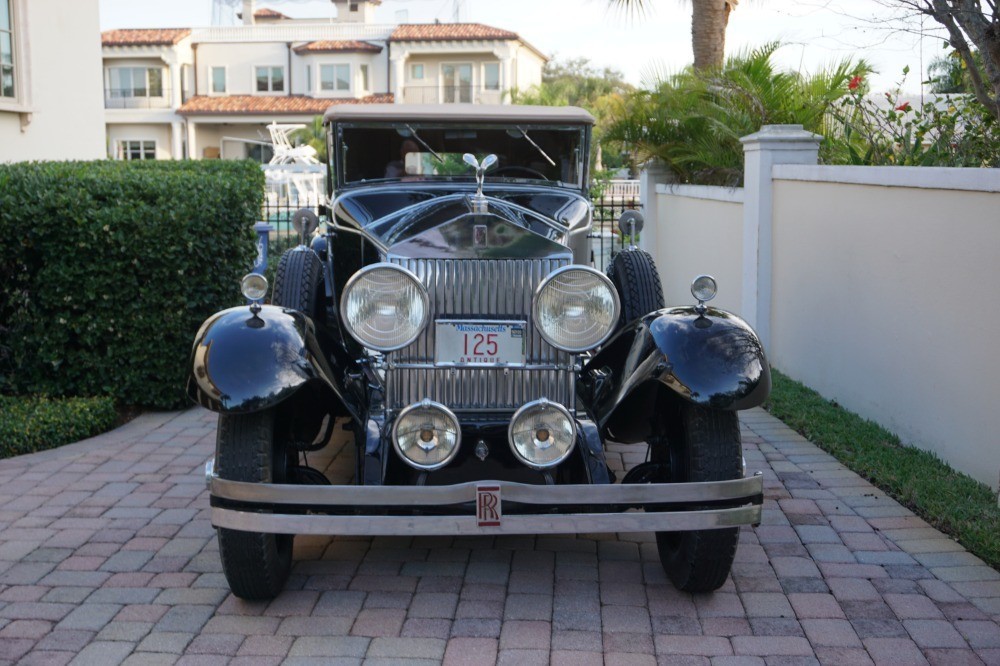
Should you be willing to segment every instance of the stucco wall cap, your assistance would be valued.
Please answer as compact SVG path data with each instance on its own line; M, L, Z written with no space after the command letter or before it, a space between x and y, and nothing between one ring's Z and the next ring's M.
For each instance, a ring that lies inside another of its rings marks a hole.
M801 124L781 124L779 125L765 125L756 133L740 138L740 142L747 146L764 143L780 144L791 143L800 143L817 144L822 141L823 136L805 130Z

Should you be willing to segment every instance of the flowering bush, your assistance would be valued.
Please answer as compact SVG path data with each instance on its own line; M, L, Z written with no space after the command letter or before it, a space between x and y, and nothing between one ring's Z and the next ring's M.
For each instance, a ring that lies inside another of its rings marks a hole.
M960 94L936 95L918 107L901 98L900 89L909 71L908 67L903 70L903 78L894 90L883 95L885 99L869 96L867 82L857 75L848 82L847 93L838 103L831 114L835 120L823 154L824 162L838 164L875 165L1000 167L1000 126L973 96Z

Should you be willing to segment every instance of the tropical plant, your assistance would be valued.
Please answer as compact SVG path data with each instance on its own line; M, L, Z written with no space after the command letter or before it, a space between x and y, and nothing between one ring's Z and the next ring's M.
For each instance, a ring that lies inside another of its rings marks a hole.
M323 117L317 114L307 126L292 133L292 138L300 145L304 144L313 147L317 152L317 159L323 163L327 163L327 152L326 133L323 124Z
M694 69L699 70L720 69L724 62L725 34L728 24L729 15L738 3L738 0L692 0L692 47L694 59ZM642 11L647 5L648 0L609 0L612 4L633 11Z
M957 50L951 50L948 54L935 58L928 66L928 83L931 87L931 92L940 94L973 93L973 85L968 67ZM973 51L973 58L980 68L982 67L982 58L977 51ZM949 48L948 42L944 42L944 47Z
M801 124L805 129L826 135L830 109L847 91L852 78L866 75L872 68L863 61L845 60L816 75L808 76L777 69L771 59L779 43L770 43L756 49L742 52L728 59L720 71L703 71L690 68L652 83L650 89L638 91L624 99L615 111L606 135L606 140L618 142L635 155L637 161L659 160L681 181L734 186L741 183L743 174L743 148L739 138L754 133L766 124Z

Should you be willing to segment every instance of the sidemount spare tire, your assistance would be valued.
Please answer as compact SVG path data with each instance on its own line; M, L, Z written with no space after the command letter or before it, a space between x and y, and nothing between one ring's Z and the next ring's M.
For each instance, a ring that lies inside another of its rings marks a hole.
M638 249L626 249L616 254L607 270L607 274L620 295L621 307L618 328L653 311L663 309L665 305L661 282L654 260L649 253Z
M311 249L304 246L299 246L285 252L279 262L276 273L272 293L272 304L299 311L317 323L321 323L325 312L323 301L325 294L323 284L323 264L318 255Z

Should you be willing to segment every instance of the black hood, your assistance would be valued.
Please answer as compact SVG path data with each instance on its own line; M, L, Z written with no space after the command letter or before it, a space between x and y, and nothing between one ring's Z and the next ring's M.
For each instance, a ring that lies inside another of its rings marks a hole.
M476 204L474 190L455 192L455 188L377 186L344 194L335 201L334 212L338 223L362 229L396 256L466 258L544 258L571 254L567 244L570 232L589 223L589 203L580 194L552 189L486 189L485 204Z

